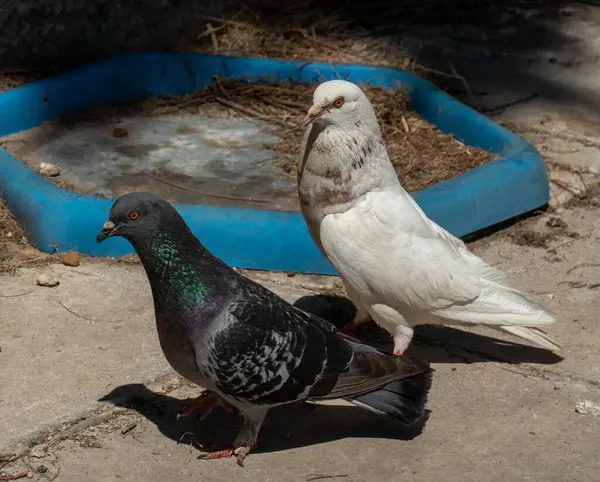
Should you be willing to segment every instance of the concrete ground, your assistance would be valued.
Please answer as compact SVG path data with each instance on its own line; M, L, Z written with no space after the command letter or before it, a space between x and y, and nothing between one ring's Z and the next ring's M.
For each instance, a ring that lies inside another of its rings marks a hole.
M178 405L199 392L175 376L164 361L156 339L149 286L139 265L86 259L76 268L54 265L0 277L0 471L10 475L28 471L33 480L82 481L257 481L365 480L462 481L596 481L600 470L600 349L600 295L600 199L597 195L600 165L598 100L600 9L580 5L563 7L557 19L545 21L558 33L549 44L524 47L522 42L493 42L474 29L465 40L421 29L421 44L448 57L469 80L472 90L488 92L479 99L488 109L535 93L536 98L490 111L497 119L510 122L548 157L552 192L551 211L525 220L471 244L473 251L513 276L522 287L537 292L557 314L557 323L547 331L563 345L562 358L532 347L498 342L498 333L483 329L420 327L410 353L428 360L436 370L428 407L431 412L422 434L411 433L390 422L340 402L280 408L269 415L260 437L260 446L241 469L231 460L197 461L200 444L206 447L231 437L236 420L219 413L199 425L193 420L174 420ZM249 274L289 300L313 309L329 308L318 293L334 284L334 279L265 273ZM36 287L35 280L43 271L61 281L57 288Z
M436 371L429 403L430 417L422 434L410 433L391 422L342 403L286 407L272 412L261 435L261 448L249 457L243 470L231 460L198 461L199 446L228 440L237 421L218 413L200 425L192 420L175 421L175 413L181 402L199 393L170 372L157 345L149 287L140 266L107 260L84 260L77 269L58 265L42 268L61 282L55 289L33 285L40 270L22 270L16 276L0 278L3 323L1 331L0 453L6 462L13 450L24 454L1 469L8 474L30 471L34 480L85 481L210 480L314 480L318 477L338 477L348 481L376 480L482 480L596 480L600 465L596 447L600 444L600 401L600 329L596 321L600 306L600 253L596 248L600 234L600 209L589 204L565 210L558 215L545 213L472 244L475 252L512 275L524 287L541 294L558 316L558 323L548 331L564 346L564 360L540 349L498 342L495 332L422 326L410 352L431 361ZM260 273L251 275L292 302L299 297L304 306L332 285L333 279ZM575 408L585 400L592 404L586 413L578 413Z

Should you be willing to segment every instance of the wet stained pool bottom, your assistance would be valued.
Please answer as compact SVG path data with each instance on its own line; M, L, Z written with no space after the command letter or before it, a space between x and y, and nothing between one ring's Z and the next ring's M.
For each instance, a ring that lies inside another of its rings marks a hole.
M61 175L52 179L77 191L113 198L132 191L147 191L152 192L172 202L187 204L201 204L283 210L298 210L295 186L287 173L277 165L282 155L268 148L278 140L276 136L249 120L238 118L223 119L202 115L164 115L153 117L119 117L110 122L100 121L71 122L63 120L50 121L39 127L3 138L3 147L35 169L42 161L60 167Z

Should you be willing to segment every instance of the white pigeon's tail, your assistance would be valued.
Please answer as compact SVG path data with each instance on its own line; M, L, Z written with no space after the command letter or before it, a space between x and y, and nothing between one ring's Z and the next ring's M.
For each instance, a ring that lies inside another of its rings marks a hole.
M456 305L436 311L437 315L447 320L488 326L495 329L506 332L535 343L546 349L556 351L562 349L558 344L537 327L554 323L555 319L554 315L542 305L536 296L519 291L511 286L503 273L472 254L468 253L468 261L477 273L483 286L479 297L472 302L464 305Z
M554 351L558 351L561 350L561 346L544 332L538 328L533 328L522 326L501 326L498 330L504 331L537 344L544 348Z

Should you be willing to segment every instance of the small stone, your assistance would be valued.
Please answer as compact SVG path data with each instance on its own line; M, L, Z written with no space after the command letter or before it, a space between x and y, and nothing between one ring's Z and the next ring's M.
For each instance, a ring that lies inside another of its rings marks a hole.
M567 228L567 224L561 219L557 217L552 217L546 222L546 226L556 228Z
M30 453L29 453L31 457L37 458L41 458L45 457L48 449L48 444L39 444L31 449Z
M39 169L39 173L45 176L52 177L54 177L60 175L60 169L59 167L49 163L43 162L42 162Z
M294 270L288 270L286 273L287 277L291 277L289 278L295 277L296 273Z
M546 296L551 300L553 300L555 296L555 294L553 293L551 293Z
M588 168L588 172L591 174L596 175L600 173L600 171L597 167L591 166Z
M51 276L45 273L44 273L40 275L39 275L36 281L36 284L41 286L48 287L55 287L59 285L60 283L59 281L55 279L50 277Z
M585 400L577 402L575 410L579 414L595 416L600 416L600 405L596 403L592 402L588 400Z
M112 135L113 137L118 138L125 138L129 136L129 134L127 130L124 128L118 127L114 129L113 128Z
M37 470L38 472L43 474L47 472L48 472L48 468L45 465L41 464L39 466L38 464Z
M80 265L80 257L78 253L74 251L70 251L65 254L62 259L63 264L67 266L75 267Z

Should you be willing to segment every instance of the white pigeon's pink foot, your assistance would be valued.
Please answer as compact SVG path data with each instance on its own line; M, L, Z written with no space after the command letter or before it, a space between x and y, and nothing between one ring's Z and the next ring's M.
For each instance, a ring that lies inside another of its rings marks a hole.
M396 356L402 356L403 354L403 352L398 350L396 350L392 353Z

